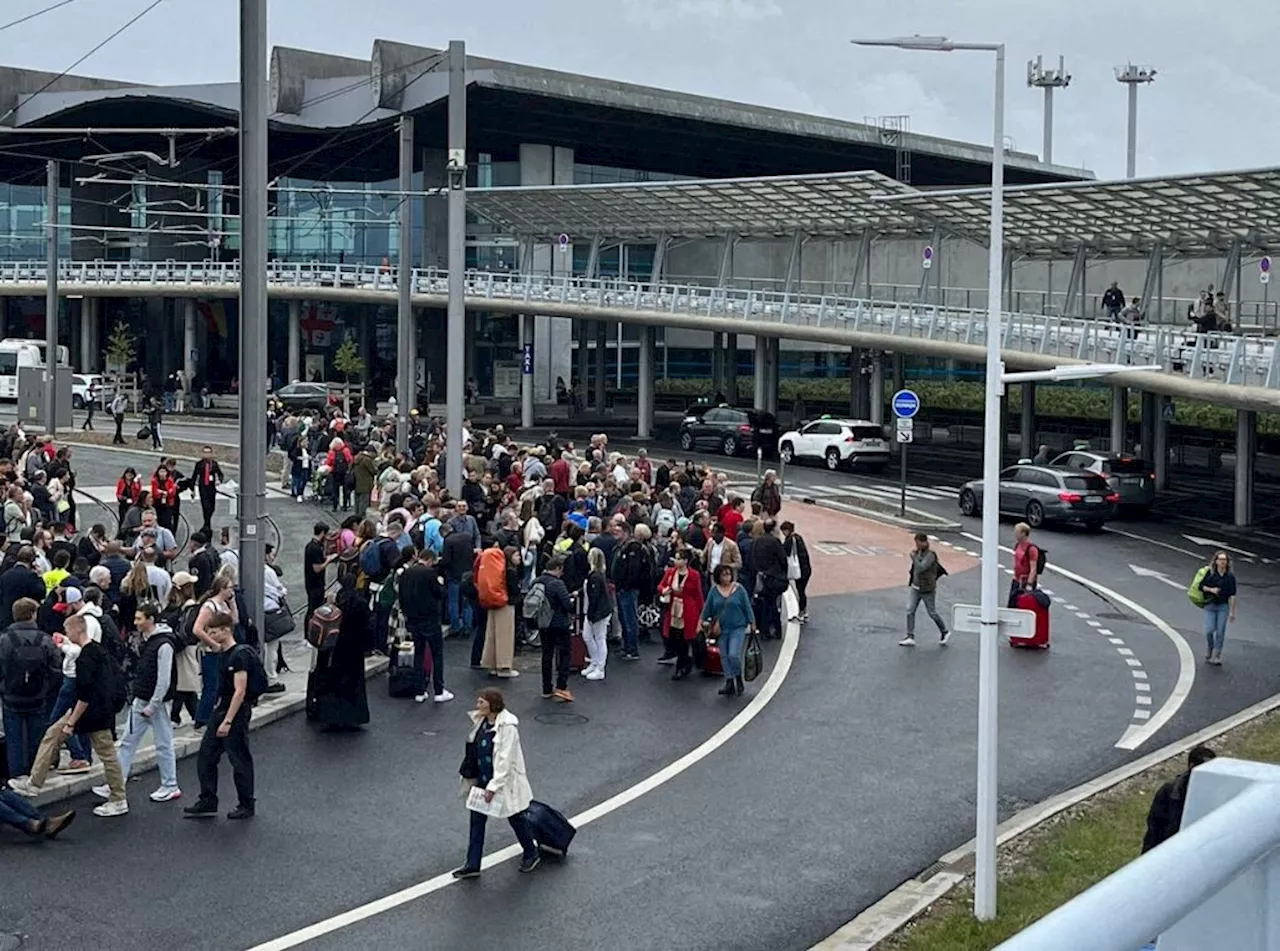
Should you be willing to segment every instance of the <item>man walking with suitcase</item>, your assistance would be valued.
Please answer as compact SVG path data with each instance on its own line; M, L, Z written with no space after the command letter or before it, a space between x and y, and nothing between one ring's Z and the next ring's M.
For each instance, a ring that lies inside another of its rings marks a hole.
M1037 586L1041 556L1040 549L1030 541L1030 525L1020 522L1014 528L1015 545L1013 555L1013 575L1007 607L1016 608L1016 599L1021 594L1032 590Z

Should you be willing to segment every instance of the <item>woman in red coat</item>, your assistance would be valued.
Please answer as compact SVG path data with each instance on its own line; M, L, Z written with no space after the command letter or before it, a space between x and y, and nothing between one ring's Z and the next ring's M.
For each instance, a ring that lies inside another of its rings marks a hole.
M663 636L667 654L676 658L676 670L671 679L680 680L688 676L693 666L689 645L697 636L699 619L704 606L704 595L699 572L689 567L687 551L677 550L673 556L673 566L667 569L657 588L659 601L663 606Z
M151 496L156 509L157 521L162 527L167 528L176 535L178 488L166 465L161 465L155 471L151 480Z
M133 467L127 467L118 481L116 489L116 495L118 506L118 523L122 524L129 508L138 504L139 498L143 490L141 480Z

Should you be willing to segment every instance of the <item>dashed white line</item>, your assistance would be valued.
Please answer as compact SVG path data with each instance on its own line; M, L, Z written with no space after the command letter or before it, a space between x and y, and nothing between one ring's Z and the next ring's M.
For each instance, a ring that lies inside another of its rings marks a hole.
M1094 628L1099 629L1101 628L1101 622L1094 620L1090 619L1086 621L1087 625Z
M1125 657L1131 657L1135 655L1132 650L1126 647L1117 647L1117 653Z
M1148 706L1152 704L1152 698L1147 695L1139 695L1135 696L1135 700L1139 705Z
M1133 713L1133 718L1136 720L1150 720L1151 715L1149 710L1142 709L1136 709Z
M1135 690L1141 693L1145 693L1150 692L1150 684L1148 683L1139 681L1134 683Z
M1134 667L1141 666L1141 661L1134 658L1126 658L1126 662L1129 666Z

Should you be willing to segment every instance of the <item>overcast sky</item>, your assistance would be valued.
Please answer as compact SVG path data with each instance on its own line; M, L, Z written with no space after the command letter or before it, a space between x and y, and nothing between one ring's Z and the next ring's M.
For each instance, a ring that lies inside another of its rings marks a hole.
M270 43L368 58L375 37L439 47L458 37L477 55L858 121L869 116L908 114L912 131L978 142L991 141L992 58L985 53L940 54L854 48L847 39L920 33L978 42L1005 42L1008 48L1006 132L1020 151L1040 153L1043 94L1025 87L1025 62L1041 53L1054 64L1064 54L1073 84L1056 95L1055 162L1093 169L1102 179L1124 175L1127 98L1112 69L1126 61L1158 67L1158 81L1140 92L1139 175L1260 167L1280 164L1280 79L1273 67L1277 28L1264 4L1233 0L1058 0L708 0L486 0L461 4L410 0L270 0ZM237 72L237 1L233 0L164 0L159 7L76 69L77 73L163 84L234 80ZM62 71L147 4L150 0L79 0L0 34L0 64ZM51 5L57 0L0 0L0 24Z

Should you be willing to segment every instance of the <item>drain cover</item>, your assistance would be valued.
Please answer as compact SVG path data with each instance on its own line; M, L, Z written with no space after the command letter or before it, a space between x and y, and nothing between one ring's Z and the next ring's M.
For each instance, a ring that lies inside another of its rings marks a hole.
M561 725L565 726L582 725L589 722L588 718L579 714L567 713L548 713L535 716L535 720L546 725ZM0 951L5 951L1 947Z
M0 934L0 951L16 951L24 944L24 936L17 934Z

